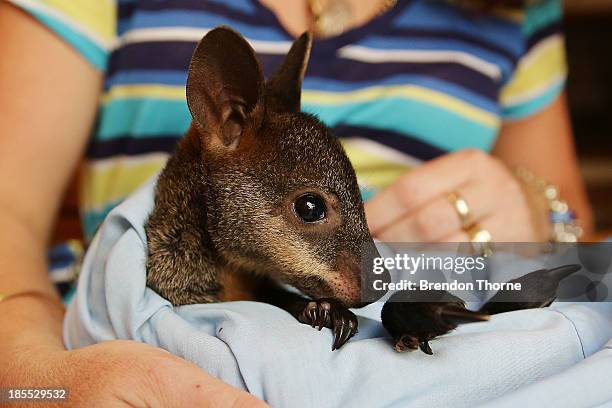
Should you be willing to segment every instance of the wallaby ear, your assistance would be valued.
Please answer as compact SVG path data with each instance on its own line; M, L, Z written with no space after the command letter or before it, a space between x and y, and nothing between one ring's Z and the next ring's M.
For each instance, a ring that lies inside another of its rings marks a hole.
M293 44L289 52L281 65L266 84L266 102L268 107L272 110L278 112L296 112L300 110L301 87L307 66L312 43L312 36L310 32L304 32Z
M186 88L187 102L194 122L197 128L204 137L211 137L214 142L219 141L223 146L235 148L239 143L247 126L253 125L255 130L259 128L263 115L262 103L264 82L262 71L253 50L245 39L234 31L226 27L218 27L208 32L196 47L189 68Z

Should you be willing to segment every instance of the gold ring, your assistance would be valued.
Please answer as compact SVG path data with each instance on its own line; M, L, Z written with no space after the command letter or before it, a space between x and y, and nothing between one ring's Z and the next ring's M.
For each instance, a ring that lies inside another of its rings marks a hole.
M462 225L462 229L467 233L474 252L479 254L484 257L490 256L493 252L490 244L492 240L491 235L488 230L483 228L474 220L469 207L467 203L458 192L452 192L446 196L455 209L458 215Z
M488 230L481 228L478 223L474 223L473 225L465 230L468 235L474 251L484 257L490 256L493 252L490 244L492 240L492 237Z
M453 206L455 210L459 217L463 229L465 230L471 227L475 223L471 214L470 209L466 201L462 198L460 194L456 192L451 192L447 197L449 201Z

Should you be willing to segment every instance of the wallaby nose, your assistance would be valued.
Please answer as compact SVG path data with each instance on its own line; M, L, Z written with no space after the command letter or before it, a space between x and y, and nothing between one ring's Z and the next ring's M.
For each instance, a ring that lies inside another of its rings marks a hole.
M391 276L389 272L384 266L383 259L377 249L374 241L370 239L363 244L361 254L361 290L362 306L372 303L378 300L387 293L387 286L391 281Z
M348 307L360 307L362 302L361 289L361 278L360 259L359 254L354 251L341 251L338 256L337 265L338 275L332 278L329 283L334 293L334 297Z
M371 303L381 298L386 292L386 283L390 282L391 278L389 272L383 267L377 266L380 264L375 260L380 259L380 255L374 243L371 239L365 242L361 247L359 251L343 251L339 252L337 267L339 273L328 282L333 292L335 298L342 302L345 306L359 308Z

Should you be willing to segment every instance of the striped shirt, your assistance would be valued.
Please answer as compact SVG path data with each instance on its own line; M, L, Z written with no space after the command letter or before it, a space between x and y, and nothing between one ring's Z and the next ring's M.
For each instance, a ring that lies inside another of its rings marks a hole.
M394 8L364 25L332 38L315 40L303 87L302 110L318 115L340 137L357 173L365 198L390 184L400 175L421 162L464 147L491 150L503 121L528 117L551 103L565 86L566 70L560 0L544 0L521 10L498 10L486 14L467 10L441 0L399 0ZM257 52L268 77L291 46L292 38L271 11L255 0L9 0L46 25L105 75L104 91L101 98L97 124L89 145L81 191L81 208L86 238L91 238L107 213L146 179L159 170L191 122L185 99L186 71L195 45L207 30L225 23L245 36Z

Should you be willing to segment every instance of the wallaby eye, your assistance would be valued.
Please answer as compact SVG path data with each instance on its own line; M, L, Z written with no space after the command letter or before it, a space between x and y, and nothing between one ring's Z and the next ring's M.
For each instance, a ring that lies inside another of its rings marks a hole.
M313 223L322 220L326 217L326 208L324 200L318 195L311 193L307 193L298 197L294 203L295 212L301 220L307 223Z

